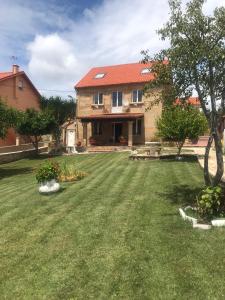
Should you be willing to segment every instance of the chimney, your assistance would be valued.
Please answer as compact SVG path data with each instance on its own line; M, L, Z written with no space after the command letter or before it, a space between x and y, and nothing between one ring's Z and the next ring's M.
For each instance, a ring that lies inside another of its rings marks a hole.
M13 74L15 74L19 72L19 66L15 64L12 66L12 70Z

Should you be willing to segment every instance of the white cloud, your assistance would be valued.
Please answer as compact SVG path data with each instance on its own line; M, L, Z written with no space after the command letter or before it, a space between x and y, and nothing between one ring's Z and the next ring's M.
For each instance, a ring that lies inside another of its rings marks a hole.
M36 78L35 82L37 83L40 88L43 86L46 88L53 89L68 89L68 85L71 85L69 89L72 89L73 76L78 64L74 54L74 51L72 45L57 34L52 34L44 36L38 35L33 42L28 45L28 50L30 53L30 60L28 65L28 69L32 77Z
M39 81L40 73L44 79L42 82L45 88L54 89L62 85L61 78L65 72L68 76L68 81L64 80L65 85L63 89L71 90L76 82L92 67L102 65L106 65L139 61L141 58L140 51L149 48L153 54L162 47L162 43L156 33L156 30L160 27L167 17L167 13L168 9L167 0L163 0L158 3L152 0L148 1L142 0L133 0L132 3L128 0L121 1L117 0L104 1L102 5L93 9L85 9L83 13L83 18L78 22L74 22L70 30L63 33L36 37L34 41L29 46L30 58L30 62L28 66L29 73L35 78L35 82ZM56 53L54 53L54 44L59 42L59 40L67 45L67 49L65 52L65 47L58 45ZM73 67L65 63L66 60L70 61L72 56ZM58 80L53 76L57 70L58 74ZM71 79L74 81L71 86ZM51 66L54 71L51 72ZM55 63L58 65L56 69Z
M38 0L34 11L29 0L10 0L0 4L0 30L1 38L0 42L1 56L17 55L14 50L20 48L18 63L20 63L20 57L24 56L23 66L36 86L43 89L58 90L72 90L74 85L91 67L139 61L141 58L140 51L148 48L152 54L168 45L160 40L156 32L168 19L169 12L168 1L164 0L157 1L153 0L104 0L100 5L93 8L88 7L84 9L82 18L72 20L68 17L69 7L61 5L60 9L53 6L51 1L45 2ZM223 5L225 0L209 0L205 5L205 11L209 13L218 5ZM71 2L76 10L76 1ZM25 48L26 40L30 41ZM24 48L28 50L26 54Z

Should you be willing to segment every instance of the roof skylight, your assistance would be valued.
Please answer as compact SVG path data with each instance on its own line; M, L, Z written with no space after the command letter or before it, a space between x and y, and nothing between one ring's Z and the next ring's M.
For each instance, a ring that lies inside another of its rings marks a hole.
M141 74L147 74L151 72L150 68L144 68L143 70L142 68Z
M104 77L105 75L105 73L99 73L97 74L96 74L94 78L99 79Z

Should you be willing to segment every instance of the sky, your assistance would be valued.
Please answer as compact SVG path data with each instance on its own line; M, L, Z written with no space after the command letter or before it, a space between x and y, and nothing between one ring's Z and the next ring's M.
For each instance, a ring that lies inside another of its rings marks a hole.
M60 95L66 98L70 95L74 97L74 86L92 67L134 62L138 62L142 58L140 52L147 49L153 54L166 47L168 42L161 41L155 31L164 25L169 17L168 0L62 0L0 0L0 71L9 71L13 63L18 64L27 74L42 95ZM216 6L225 5L225 0L208 0L204 7L205 12L210 14Z

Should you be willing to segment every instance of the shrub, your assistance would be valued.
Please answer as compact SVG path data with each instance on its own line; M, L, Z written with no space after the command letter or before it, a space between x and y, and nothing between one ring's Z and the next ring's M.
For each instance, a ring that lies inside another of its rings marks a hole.
M220 217L224 216L224 197L222 188L218 186L214 187L207 187L203 189L200 193L197 198L197 209L198 213L201 218L206 220L210 220L214 217Z
M64 182L69 181L74 181L83 179L86 175L87 177L87 173L80 171L76 170L74 166L72 165L68 165L65 161L61 166L61 168L60 181Z
M52 179L58 180L59 176L60 176L61 170L59 165L57 162L50 160L49 160L43 164L38 170L36 174L36 178L38 182L39 183L43 183L47 181L54 180Z

